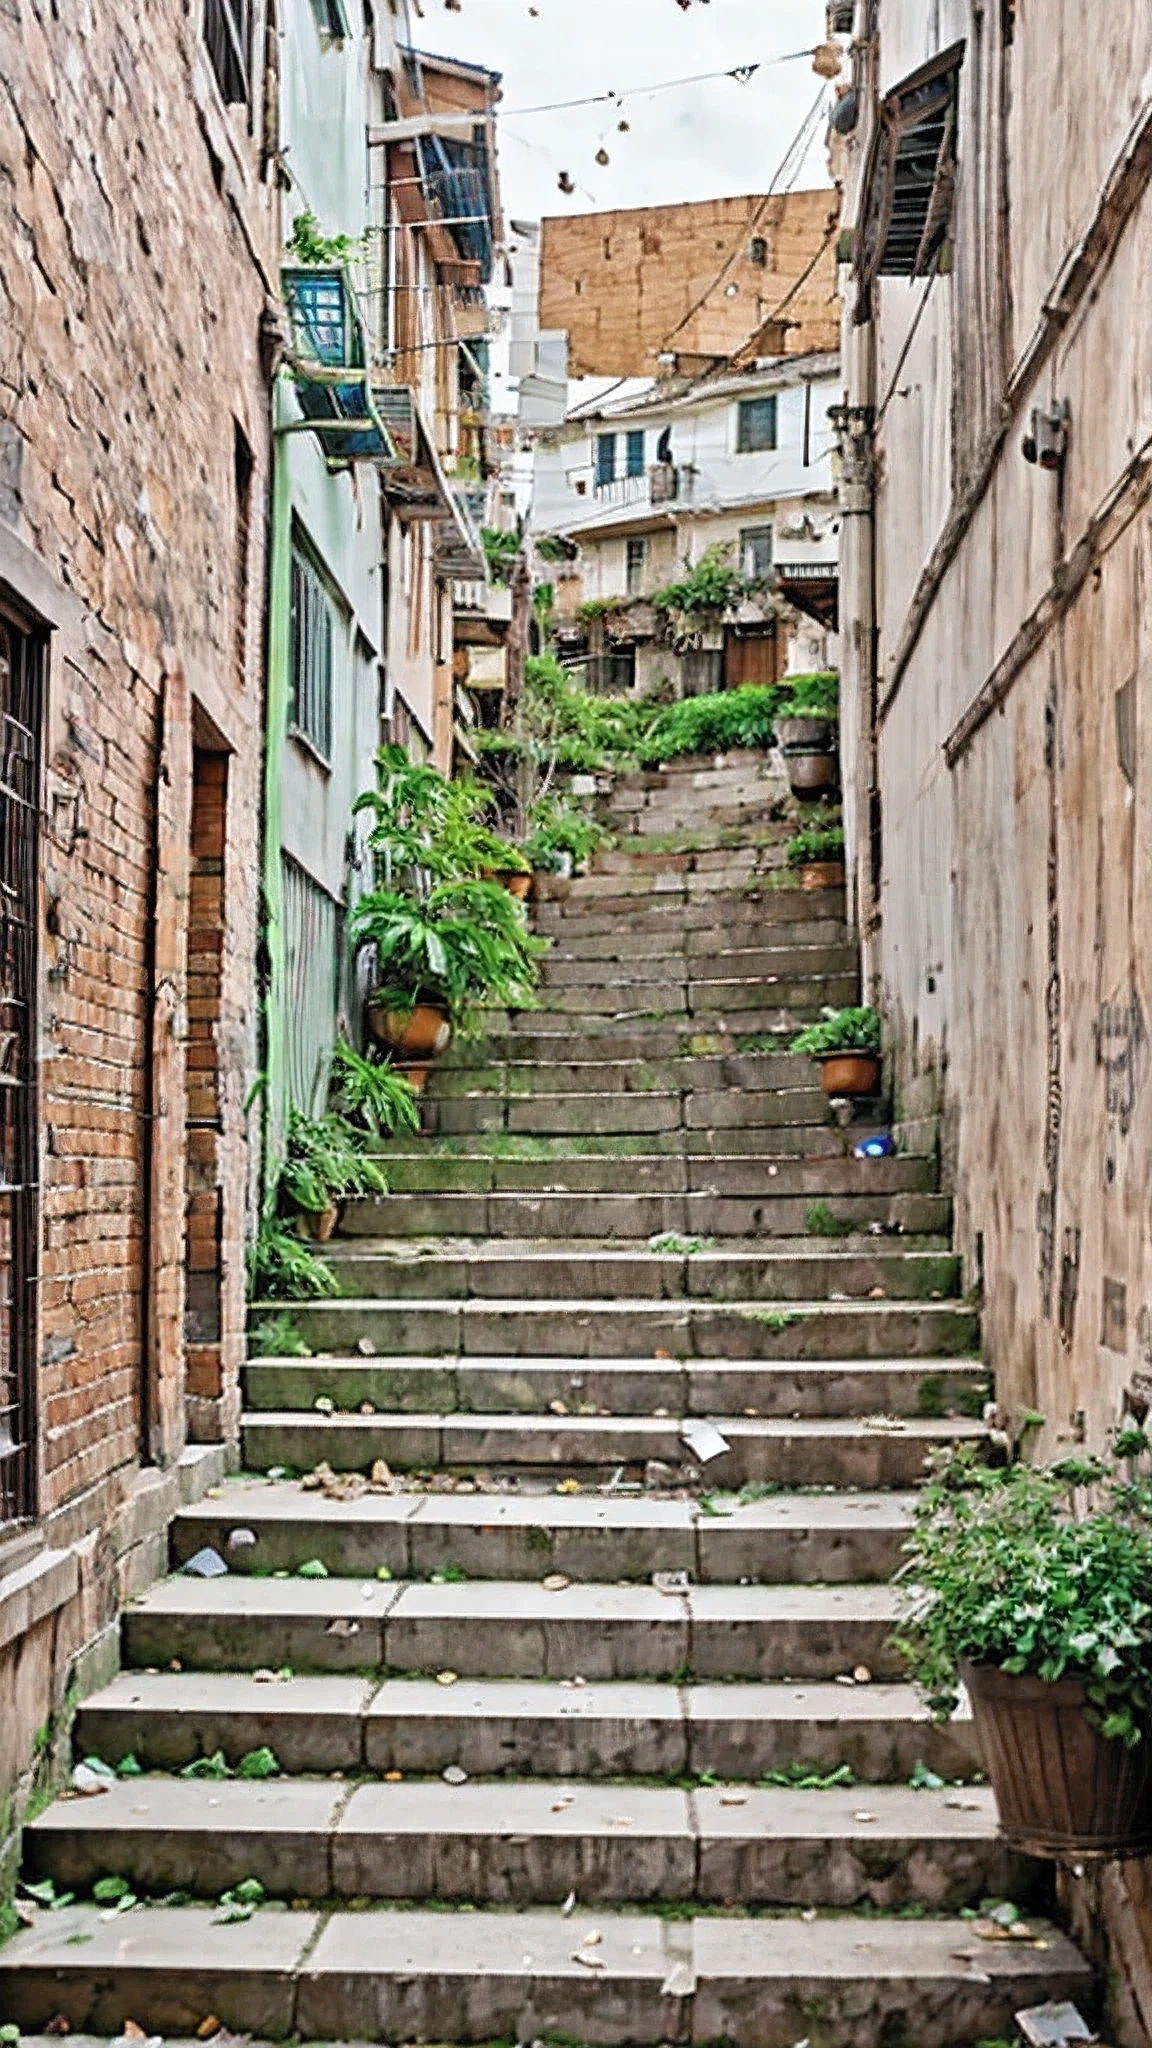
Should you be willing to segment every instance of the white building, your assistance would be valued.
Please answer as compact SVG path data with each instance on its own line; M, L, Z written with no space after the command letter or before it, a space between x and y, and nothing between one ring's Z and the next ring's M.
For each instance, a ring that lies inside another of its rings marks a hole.
M573 650L579 652L579 628L591 628L589 652L612 660L603 678L611 687L646 686L668 676L686 691L710 688L836 664L838 517L833 468L834 436L828 414L841 392L836 354L763 359L750 368L651 383L573 385L568 417L560 428L537 438L531 529L537 542L560 536L576 548L574 558L543 571L556 580L558 614ZM649 600L678 581L716 547L757 589L723 619L671 645Z

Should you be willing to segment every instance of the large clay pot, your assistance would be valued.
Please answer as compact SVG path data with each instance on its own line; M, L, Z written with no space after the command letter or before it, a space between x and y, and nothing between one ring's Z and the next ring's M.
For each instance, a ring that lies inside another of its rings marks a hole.
M336 1228L339 1212L335 1206L330 1206L322 1211L314 1212L304 1212L304 1223L308 1235L314 1242L325 1243L330 1240Z
M418 1004L410 1012L389 1010L378 1004L370 1003L367 1012L370 1028L377 1039L399 1053L410 1055L417 1059L432 1057L446 1050L452 1035L451 1026L445 1011L438 1006Z
M838 722L833 718L811 715L779 718L775 722L776 742L784 749L795 748L804 751L832 752Z
M845 881L845 867L842 861L822 861L806 863L800 868L800 888L805 891L814 891L843 886Z
M823 796L839 788L839 765L837 756L831 752L806 749L802 751L785 751L785 764L792 793L802 799L811 799Z
M528 899L531 893L533 878L531 873L517 870L499 871L496 877L497 881L517 900L524 901Z
M830 1097L874 1097L880 1092L881 1063L878 1055L865 1051L844 1051L822 1056L821 1063L823 1092Z
M1084 1684L1072 1677L1050 1684L1036 1677L1007 1674L995 1666L969 1664L963 1669L985 1762L999 1808L1002 1836L1010 1846L1032 1855L1077 1861L1149 1854L1152 1849L1152 1725L1135 1749L1103 1736L1086 1716Z

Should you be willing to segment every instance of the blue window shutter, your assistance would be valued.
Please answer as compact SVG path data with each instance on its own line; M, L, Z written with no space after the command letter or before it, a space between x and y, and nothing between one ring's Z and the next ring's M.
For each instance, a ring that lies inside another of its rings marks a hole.
M627 476L632 477L643 476L645 467L645 434L643 430L634 430L627 433Z
M614 482L616 474L616 434L600 434L597 441L596 483L600 485Z

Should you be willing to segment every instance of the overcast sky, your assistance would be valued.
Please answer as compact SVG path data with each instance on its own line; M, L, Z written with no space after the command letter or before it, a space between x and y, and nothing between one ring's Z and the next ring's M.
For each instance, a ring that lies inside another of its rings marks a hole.
M808 59L773 66L769 60L823 40L825 0L694 0L686 11L673 0L459 0L459 12L438 0L409 0L414 41L427 50L485 64L503 73L504 97L501 123L502 179L506 213L519 218L728 196L765 189L820 89ZM754 62L764 67L745 85L725 79L652 95L628 89ZM625 104L528 115L518 110L608 90L625 94ZM822 122L798 183L825 185ZM566 169L578 188L570 198L558 191L557 178ZM594 160L601 147L611 156L606 168ZM629 123L628 133L617 132L621 117Z

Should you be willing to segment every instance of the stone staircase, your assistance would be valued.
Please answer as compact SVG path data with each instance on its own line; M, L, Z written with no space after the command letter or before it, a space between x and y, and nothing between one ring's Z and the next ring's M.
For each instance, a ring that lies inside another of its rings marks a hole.
M982 1942L960 1913L990 1894L1043 1910L1044 1877L1004 1852L967 1718L940 1729L925 1720L890 1648L893 1573L928 1446L980 1434L985 1381L931 1158L855 1159L861 1125L839 1126L788 1039L802 1021L857 994L841 898L788 887L778 788L762 760L620 778L613 801L624 844L538 916L553 941L539 1008L463 1048L433 1077L425 1137L390 1150L392 1195L356 1207L331 1255L344 1293L295 1315L314 1357L252 1359L245 1375L244 1474L182 1514L173 1530L174 1565L211 1546L231 1567L216 1579L175 1575L135 1600L123 1618L123 1672L78 1713L77 1755L141 1766L97 1797L61 1799L26 1830L26 1872L77 1896L0 1949L0 2012L31 2031L62 2015L74 2029L194 2036L210 2020L258 2037L374 2042L719 2043L761 2048L959 2048L1011 2032L1012 2010L1053 1995L1090 1999L1090 1973L1058 1930L1032 1919L1032 1941ZM124 1877L140 1905L92 1900L94 1882ZM267 1898L253 1913L235 1890L255 1878ZM279 1774L247 1776L268 1749Z

